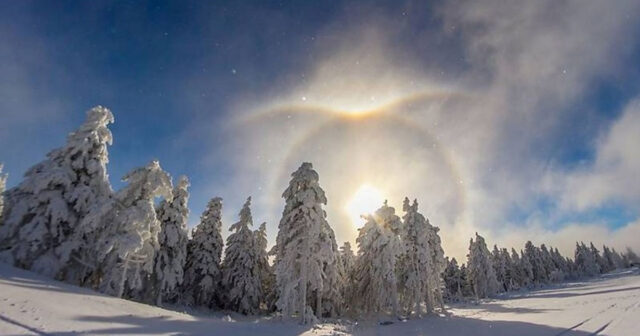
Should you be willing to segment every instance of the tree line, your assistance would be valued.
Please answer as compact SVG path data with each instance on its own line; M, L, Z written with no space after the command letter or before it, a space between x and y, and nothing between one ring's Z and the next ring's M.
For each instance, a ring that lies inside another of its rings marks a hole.
M106 169L112 136L108 127L114 120L111 110L98 106L88 111L86 121L67 137L66 144L48 153L46 159L30 168L17 186L3 192L7 175L0 175L0 260L63 281L119 297L160 306L169 303L231 310L246 314L277 312L286 318L295 317L305 324L323 317L377 315L390 313L398 317L443 311L445 301L487 297L499 292L528 288L572 278L594 275L630 265L638 260L631 250L622 255L604 246L602 255L591 245L578 244L574 260L562 257L557 249L537 248L529 242L520 254L495 247L491 254L481 236L471 241L467 264L459 267L456 260L445 258L437 227L419 212L417 200L404 199L402 219L386 201L374 213L362 216L365 222L356 239L357 253L347 241L339 248L324 209L327 199L312 164L305 162L292 174L288 187L283 191L284 207L274 247L267 251L266 222L255 230L251 210L251 197L247 198L225 242L222 237L222 198L214 197L209 201L196 227L189 233L186 225L188 216L189 180L184 175L175 182L156 160L123 176L127 185L115 192L110 185Z
M623 253L619 253L613 248L603 245L602 254L591 242L589 248L582 242L577 242L575 252L574 259L562 256L557 248L547 248L544 243L537 247L531 241L527 241L523 249L518 253L514 247L510 252L505 248L499 248L495 244L492 251L487 248L484 238L476 233L475 241L471 238L467 264L459 264L455 258L445 260L447 265L443 275L445 286L445 299L451 302L491 297L499 293L511 292L526 289L533 289L568 280L575 280L587 277L591 277L640 264L640 259L630 247Z

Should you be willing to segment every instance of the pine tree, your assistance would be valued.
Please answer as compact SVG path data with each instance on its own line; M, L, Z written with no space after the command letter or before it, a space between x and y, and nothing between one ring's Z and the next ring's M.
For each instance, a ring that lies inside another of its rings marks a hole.
M487 248L484 238L476 233L476 238L475 242L471 238L468 259L468 270L470 278L470 281L473 287L473 291L477 299L493 296L497 291L498 284L492 262L491 258L491 254Z
M604 268L603 273L606 273L615 270L617 267L614 256L611 250L605 245L603 245L603 254L602 252L603 264Z
M282 195L286 202L279 228L274 250L278 297L277 306L285 318L297 313L303 324L313 320L314 316L322 316L328 305L333 312L342 305L339 266L339 256L334 234L326 220L326 214L323 208L327 201L325 194L318 182L319 176L310 163L305 162L293 174L288 187Z
M607 266L606 262L592 242L590 242L590 249L591 253L595 259L596 264L598 265L599 273L605 273L607 268Z
M0 228L0 260L44 274L61 278L69 278L68 274L74 274L82 271L86 266L76 258L70 258L73 251L84 246L89 242L74 240L83 238L74 235L80 220L86 216L94 205L103 203L111 197L112 192L106 171L106 164L108 160L107 147L113 140L107 125L113 122L113 116L109 110L101 106L97 106L88 111L86 121L75 131L69 134L65 145L48 153L47 158L26 171L23 182L5 193L4 223Z
M513 263L511 256L506 248L502 248L500 251L500 257L501 261L504 266L504 272L503 277L504 287L505 291L510 291L518 288L518 286L513 278L514 274Z
M343 277L342 284L343 282L342 294L345 304L345 310L349 311L353 309L352 302L354 301L353 292L352 290L355 285L355 281L354 277L355 275L356 257L351 247L350 242L344 242L344 243L340 250L340 259L342 263Z
M533 245L531 241L527 241L525 245L525 252L532 267L533 275L533 285L539 285L548 283L548 276L541 250L537 247Z
M221 264L221 259L223 247L223 241L221 233L222 222L221 221L222 199L216 196L209 201L206 208L201 216L199 225L193 230L192 237L187 246L187 261L185 266L185 270L183 288L183 299L187 305L195 305L209 307L209 308L222 306L220 285L222 277Z
M266 224L264 221L258 229L253 232L254 236L256 260L256 269L254 273L258 279L258 281L261 285L262 298L262 302L267 310L272 312L275 308L276 295L275 290L275 275L269 263L268 258L267 244L268 244L266 228Z
M568 272L568 278L575 280L575 279L579 279L581 276L580 271L577 265L574 260L568 257L565 258Z
M626 248L626 252L624 255L626 258L628 262L628 266L626 267L629 267L640 264L640 259L633 250L629 247Z
M445 270L443 275L445 284L446 294L447 301L452 302L460 302L464 296L463 292L465 285L465 277L462 270L459 267L456 259L452 257L451 261L447 260L447 266Z
M507 289L506 273L507 269L506 268L507 266L497 245L495 245L491 254L494 271L496 275L496 279L499 285L497 290L500 292L505 292Z
M460 274L462 278L463 287L462 288L462 293L464 298L470 297L474 296L473 290L473 286L471 282L469 269L467 268L466 264L463 263L460 267Z
M186 260L188 238L187 227L187 220L189 212L187 205L189 196L188 189L190 181L183 175L173 190L173 198L170 200L163 200L160 205L157 211L157 216L161 224L161 229L158 239L160 248L156 254L155 261L155 266L153 276L154 300L159 307L163 301L170 301L175 302L179 295L178 290L183 281L184 271Z
M554 269L550 277L552 281L558 282L563 281L570 276L570 271L567 267L566 259L560 254L557 248L555 250L551 247L550 253Z
M223 285L225 289L226 306L230 309L245 314L253 314L258 310L262 297L261 284L260 279L254 272L258 270L256 250L253 232L249 229L253 224L250 207L251 197L248 197L239 214L240 220L230 227L231 233L227 239L225 255L223 263Z
M344 242L342 247L340 249L341 259L345 273L346 275L350 276L352 273L355 266L356 258L351 247L350 242Z
M403 217L403 228L401 237L404 247L402 257L398 267L401 287L403 291L402 296L404 309L410 314L412 310L419 316L422 314L422 302L432 311L433 303L429 280L430 273L435 272L432 255L431 248L429 244L429 232L430 228L427 227L427 221L422 214L418 213L418 204L415 199L411 206L408 198L404 198L403 209L406 213Z
M1 162L0 164L0 227L2 227L3 223L4 200L4 194L6 185L7 175L2 173L3 168L3 164Z
M445 310L442 289L444 285L442 279L442 275L447 265L442 246L441 239L438 233L440 229L436 226L431 225L430 221L427 218L426 225L427 229L428 245L430 248L431 261L432 269L427 274L428 291L426 300L428 312L432 312L437 305L443 312Z
M509 267L512 281L511 280L511 285L510 290L518 290L527 285L525 279L526 273L523 266L519 255L515 248L511 248L511 262Z
M343 313L344 301L343 292L345 284L343 280L344 271L342 264L341 255L335 237L335 233L325 220L320 237L320 241L325 241L330 243L330 248L325 248L323 253L325 254L324 259L331 262L325 262L323 266L323 272L325 276L322 295L321 310L323 315L335 317Z
M616 248L613 248L611 249L612 257L615 267L615 269L621 269L625 267L622 256L614 249Z
M527 254L522 250L520 252L521 269L523 270L523 276L524 274L522 286L526 287L532 287L534 283L534 274L533 267L531 263Z
M585 246L585 244L581 242L580 244L576 243L575 260L576 265L578 272L580 276L594 276L600 273L600 268L596 261L595 255L594 255L592 250Z
M93 234L96 238L92 251L88 255L96 266L90 278L93 285L99 284L99 288L102 292L120 297L124 296L138 300L143 300L143 284L153 272L155 254L159 248L158 235L161 229L161 224L157 217L154 202L155 198L161 196L168 200L172 198L170 176L162 169L157 161L153 161L146 166L134 169L122 179L129 184L118 191L113 199L95 208L82 222L80 226L84 235Z
M541 244L540 248L540 252L542 263L545 270L545 275L549 282L559 282L564 280L564 275L561 270L558 269L555 264L551 252L547 248L545 244Z
M391 309L394 315L398 316L398 299L396 269L398 257L403 253L404 248L397 232L401 225L400 218L395 215L395 209L387 205L386 200L384 205L373 214L365 216L366 222L364 226L359 229L359 234L356 240L358 247L358 256L356 264L354 293L356 300L353 304L365 313L383 313Z

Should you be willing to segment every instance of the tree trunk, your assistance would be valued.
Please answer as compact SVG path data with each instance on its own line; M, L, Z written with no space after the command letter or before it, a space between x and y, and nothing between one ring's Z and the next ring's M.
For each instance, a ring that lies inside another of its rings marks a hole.
M156 306L161 307L162 305L162 292L160 289L157 294L156 302Z
M320 318L322 315L322 310L321 312L322 306L322 301L321 292L318 288L317 292L317 296L316 309L315 313L316 317Z
M128 270L128 258L125 258L124 263L123 269L119 285L117 296L118 298L122 298L123 295L126 278L126 274Z
M300 278L301 282L299 286L299 290L300 308L299 313L301 317L301 324L306 324L306 308L307 304L306 300L307 284L307 269L308 257L305 256L302 260L301 271ZM306 250L305 253L306 255Z
M399 317L398 310L398 298L396 290L395 291L397 284L394 282L391 287L392 288L391 293L392 297L393 313L396 317Z

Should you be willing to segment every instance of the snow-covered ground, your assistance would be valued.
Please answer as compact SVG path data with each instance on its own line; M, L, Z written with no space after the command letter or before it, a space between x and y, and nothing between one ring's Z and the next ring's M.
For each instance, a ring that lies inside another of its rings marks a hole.
M589 281L565 284L554 288L508 295L499 300L490 301L475 305L470 304L451 307L448 316L433 316L421 319L413 319L384 326L378 324L377 320L354 322L337 321L313 327L299 325L293 322L283 322L266 317L253 318L217 313L198 312L187 314L109 297L95 292L54 281L27 271L20 270L0 263L0 335L342 335L346 334L367 335L493 335L541 336L600 335L640 335L640 274L637 269L608 275Z

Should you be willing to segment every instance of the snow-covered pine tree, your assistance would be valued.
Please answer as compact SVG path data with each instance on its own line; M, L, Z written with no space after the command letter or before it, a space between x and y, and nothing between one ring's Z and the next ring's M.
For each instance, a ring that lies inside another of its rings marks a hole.
M365 216L366 222L364 226L359 229L359 234L356 240L358 247L358 254L354 278L356 283L354 290L355 301L353 303L359 310L365 313L384 313L391 309L394 315L398 316L399 310L397 287L396 266L398 258L403 252L404 248L396 230L401 227L402 223L399 217L395 215L395 209L389 206L385 200L384 205L372 214Z
M233 232L228 236L226 245L225 256L223 262L223 285L225 289L225 295L226 307L232 310L245 314L253 314L258 311L262 296L261 284L259 276L254 273L258 268L257 263L256 246L253 233L250 228L253 224L250 206L252 197L248 197L239 214L240 220L232 225L229 230Z
M0 227L2 226L3 222L4 199L4 193L6 185L7 175L2 173L3 168L3 164L1 162L0 164Z
M351 275L355 267L356 257L351 247L350 242L344 242L340 250L341 259L344 271L347 276Z
M269 263L267 247L268 242L266 228L266 222L263 222L258 229L253 232L254 236L256 260L256 269L254 272L258 278L261 285L262 301L267 311L273 311L275 308L276 293L275 292L275 275Z
M580 243L576 243L575 260L576 265L580 276L594 276L600 273L600 268L592 251L582 242Z
M465 263L463 263L460 267L460 274L462 278L463 287L462 288L462 293L464 298L470 297L474 296L472 283L471 283L469 270L467 267Z
M322 314L335 317L343 313L344 299L342 295L345 284L343 280L344 270L342 266L341 255L335 237L335 233L325 220L323 224L323 229L320 236L320 241L327 241L331 244L331 249L324 249L323 253L326 255L322 258L330 262L325 262L323 267L324 281L321 306Z
M463 291L465 284L465 278L455 258L453 258L449 261L447 258L447 267L444 272L443 276L445 284L445 296L448 302L460 302L463 298Z
M476 233L476 238L475 242L471 238L468 259L468 270L470 279L476 299L490 297L496 294L497 290L498 284L493 266L491 255L486 245L484 238Z
M107 147L112 141L112 134L106 126L113 122L113 115L107 108L97 106L88 111L86 121L75 131L69 134L65 145L48 153L46 159L30 168L25 174L22 182L5 193L4 223L0 228L0 260L47 275L68 278L67 273L76 273L87 266L75 259L70 260L71 251L88 242L77 241L74 234L80 220L85 217L93 205L103 203L111 197L112 192L106 171L106 164L108 160Z
M189 181L186 176L182 176L173 190L173 198L169 200L163 200L160 205L157 211L157 216L161 224L161 230L158 237L159 245L159 249L156 254L154 271L152 279L153 297L148 301L152 302L155 301L156 305L161 306L163 301L175 302L179 296L179 286L183 283L184 267L186 262L187 246L188 241L187 222L189 211L187 206L189 195L188 191Z
M550 251L551 258L554 266L554 271L552 271L551 276L552 281L558 282L563 281L570 276L570 271L567 267L566 259L561 255L557 248L551 248Z
M317 317L324 315L323 308L328 301L334 311L343 304L340 295L339 253L333 232L326 220L326 214L323 208L327 201L325 194L318 182L319 178L311 163L305 162L293 173L288 187L283 193L285 204L274 249L278 297L277 306L286 319L296 313L304 324L314 320L314 312Z
M568 257L565 257L568 273L568 278L573 280L578 279L581 277L580 271L577 265L574 260Z
M95 267L89 281L94 285L99 282L99 291L119 297L125 296L137 300L143 301L143 284L148 281L153 271L155 254L159 248L158 235L161 229L161 224L157 217L154 202L156 197L172 198L172 189L170 177L160 166L158 161L152 161L147 166L135 169L124 176L123 181L128 182L127 186L117 192L111 200L94 209L82 222L79 228L84 235L95 234L96 238L91 260Z
M533 267L531 263L527 254L522 250L520 252L520 256L521 268L523 272L523 279L522 286L525 287L532 287L534 283L534 276Z
M605 273L607 268L606 262L602 256L601 256L599 251L594 245L591 241L590 244L590 250L595 259L597 266L598 264L599 272L601 273Z
M533 245L531 241L527 241L525 245L525 252L532 267L533 273L533 284L537 286L539 285L548 283L548 276L541 250L537 247Z
M353 310L352 303L354 301L353 294L353 287L355 286L354 277L356 261L356 257L351 247L350 242L344 242L343 246L340 249L340 259L342 263L343 278L342 283L343 281L342 295L345 305L344 310L349 311Z
M506 278L507 265L503 259L499 248L494 244L493 250L491 254L494 271L496 275L496 279L499 285L497 289L498 292L505 292L508 286Z
M628 264L627 268L628 267L629 267L640 264L640 259L634 251L629 247L626 248L626 253L623 255L626 257Z
M222 201L221 197L214 197L208 203L200 218L200 222L192 232L192 237L187 246L187 258L185 269L183 287L183 301L187 304L212 308L222 306L221 295L221 281L222 277L221 262L223 243L221 232L222 223L221 219Z
M426 218L418 212L418 204L415 199L412 205L406 196L403 203L403 209L406 213L403 217L403 228L401 237L404 247L402 257L399 263L398 271L401 285L403 309L410 315L412 311L419 316L422 314L422 303L424 302L430 311L432 310L434 301L432 295L432 290L429 286L429 274L436 271L433 264L432 249L429 244L429 229Z
M515 248L511 248L511 262L509 266L509 272L511 276L511 286L510 290L518 290L525 286L525 272L519 255Z
M445 310L442 289L444 285L442 279L442 275L447 265L442 246L441 238L438 233L440 228L431 224L427 218L426 222L428 242L430 249L432 270L427 273L428 294L427 301L429 304L427 307L428 312L432 312L435 307L439 307L443 311Z
M630 260L628 255L627 254L623 252L621 255L622 260L623 268L627 268L631 267L631 260Z
M510 291L518 288L518 286L513 278L513 262L511 256L506 248L502 248L500 251L501 257L501 261L504 265L504 273L503 278L505 291Z
M615 267L615 269L621 269L625 267L623 261L622 256L613 248L611 249L612 259L613 260Z
M603 264L604 268L603 273L606 273L612 271L616 269L616 265L615 263L613 254L611 250L605 245L603 245L603 253L602 251Z
M564 275L562 271L557 268L555 264L551 253L545 244L541 244L540 249L541 260L545 270L545 273L549 282L560 282L564 280Z

